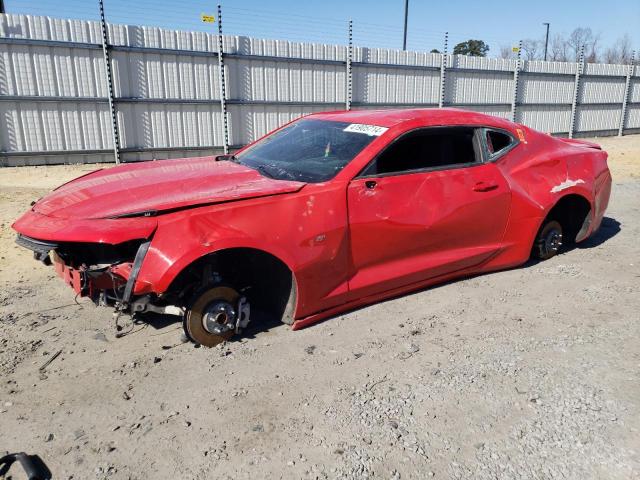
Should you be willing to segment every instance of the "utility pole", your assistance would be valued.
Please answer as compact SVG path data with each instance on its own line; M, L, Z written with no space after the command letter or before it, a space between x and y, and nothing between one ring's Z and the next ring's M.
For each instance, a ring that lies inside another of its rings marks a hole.
M547 61L548 43L549 37L549 33L550 23L543 23L546 27L545 47L544 50L544 61Z
M0 14L2 14L6 13L4 4L4 0L0 0Z
M405 0L404 21L404 27L403 46L403 50L406 50L407 40L407 32L408 14L408 10L409 0Z

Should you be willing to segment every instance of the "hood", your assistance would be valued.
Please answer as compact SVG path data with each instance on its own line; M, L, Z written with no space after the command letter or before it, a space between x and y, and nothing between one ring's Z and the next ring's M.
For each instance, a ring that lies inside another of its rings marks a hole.
M306 183L269 179L256 171L242 165L227 161L217 162L211 157L155 161L123 165L94 172L63 185L37 202L32 209L35 213L58 218L108 218L177 209L299 191Z

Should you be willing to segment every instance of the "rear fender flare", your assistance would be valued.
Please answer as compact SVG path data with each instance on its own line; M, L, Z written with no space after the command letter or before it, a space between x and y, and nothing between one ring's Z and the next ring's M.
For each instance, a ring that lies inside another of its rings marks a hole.
M551 212L563 199L572 195L576 195L585 199L589 204L590 209L577 237L575 241L579 242L587 238L590 233L590 227L593 222L594 211L594 207L592 199L592 192L583 184L578 184L564 190L560 193L557 193L557 196L554 201L549 204L539 219L535 229L532 233L529 244L533 248L536 236Z

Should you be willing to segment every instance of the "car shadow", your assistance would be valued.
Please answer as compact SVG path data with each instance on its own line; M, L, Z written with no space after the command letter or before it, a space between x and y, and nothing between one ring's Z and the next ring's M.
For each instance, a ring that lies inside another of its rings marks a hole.
M251 313L251 321L248 327L244 330L240 336L235 336L229 341L233 342L243 338L254 338L259 333L269 331L275 328L285 326L282 322L274 316L264 312L254 309ZM169 315L150 312L148 313L140 313L136 314L133 321L134 325L139 326L145 325L159 331L165 330L168 333L177 330L182 330L182 328L173 328L166 330L170 326L178 327L182 327L182 318L175 315Z
M146 313L139 313L135 314L134 321L133 319L134 324L145 324L157 330L161 330L171 325L181 323L181 318L175 315L162 314L151 312Z
M569 245L564 245L557 256L561 256L577 249L589 249L601 245L616 235L621 231L621 223L610 217L604 217L598 230L598 231L586 240L582 242ZM521 265L513 268L527 268L543 262L542 260L535 258L530 258L528 261ZM482 273L478 275L483 275Z
M577 244L572 248L585 249L594 248L604 243L618 234L621 230L621 223L610 217L604 217L601 223L599 230L593 235L583 242Z
M255 338L256 334L266 332L277 328L286 326L282 321L271 314L253 309L251 313L251 321L245 330L244 328L241 336L236 336L231 339L231 341L236 341L242 338Z

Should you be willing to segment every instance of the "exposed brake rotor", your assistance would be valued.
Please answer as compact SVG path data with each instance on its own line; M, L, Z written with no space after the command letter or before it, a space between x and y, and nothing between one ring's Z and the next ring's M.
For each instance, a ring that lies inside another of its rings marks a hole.
M248 303L235 289L224 286L218 286L205 291L195 299L184 318L183 323L185 332L192 341L203 346L212 347L231 338L241 327L245 327L249 320L249 310Z

